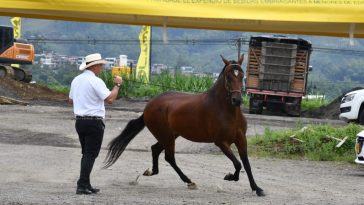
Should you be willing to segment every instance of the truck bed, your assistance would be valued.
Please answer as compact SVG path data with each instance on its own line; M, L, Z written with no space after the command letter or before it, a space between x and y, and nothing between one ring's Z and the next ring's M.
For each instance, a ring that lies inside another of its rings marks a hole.
M304 40L300 39L276 38L252 37L250 43L248 57L246 89L252 91L269 91L283 93L292 93L303 95L305 94L306 82L308 71L308 65L311 47L310 43Z

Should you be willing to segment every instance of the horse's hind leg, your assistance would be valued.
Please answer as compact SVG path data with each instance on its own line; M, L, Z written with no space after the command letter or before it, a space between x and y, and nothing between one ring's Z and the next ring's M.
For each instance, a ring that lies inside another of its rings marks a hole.
M259 187L257 186L253 177L250 165L248 158L247 149L247 142L245 137L242 137L238 139L236 143L235 143L238 149L240 157L243 163L244 168L247 174L250 184L251 187L253 191L256 191L256 194L259 196L263 196L265 195L263 190Z
M231 146L225 143L219 143L217 144L216 144L228 158L232 161L235 168L235 170L234 174L228 173L224 178L224 180L233 181L238 181L239 179L239 174L242 167L241 164L235 156L230 147Z
M169 145L165 145L165 159L174 169L183 181L188 184L188 188L191 189L195 189L197 188L196 184L191 181L181 170L177 165L175 159L175 145L174 141L170 143L167 144Z
M158 162L159 156L164 149L163 145L161 143L157 142L157 143L151 146L153 162L152 173L149 169L145 171L143 175L146 176L150 176L158 174L159 172Z

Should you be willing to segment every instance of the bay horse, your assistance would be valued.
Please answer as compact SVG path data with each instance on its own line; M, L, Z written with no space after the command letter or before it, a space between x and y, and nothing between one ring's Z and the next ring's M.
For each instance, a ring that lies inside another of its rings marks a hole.
M228 61L222 55L221 57L225 65L214 85L207 92L199 94L191 94L175 92L166 92L156 97L147 103L143 113L139 118L129 121L127 125L118 137L113 139L108 146L108 152L105 161L105 168L109 167L116 162L132 139L146 126L158 142L151 146L153 163L152 170L145 171L143 175L148 176L156 175L159 171L158 164L158 160L159 156L164 149L165 153L165 159L175 170L183 182L187 183L188 188L193 189L197 188L196 184L189 179L181 170L177 165L175 159L175 139L180 136L195 142L200 142L213 143L220 148L223 153L232 161L235 168L234 174L229 173L223 179L233 181L238 181L241 168L241 164L235 156L230 147L233 142L236 146L249 180L251 188L259 196L264 196L264 191L255 184L247 154L247 142L246 137L247 121L241 111L240 106L242 102L241 90L244 73L241 67L244 57L242 54L237 61Z

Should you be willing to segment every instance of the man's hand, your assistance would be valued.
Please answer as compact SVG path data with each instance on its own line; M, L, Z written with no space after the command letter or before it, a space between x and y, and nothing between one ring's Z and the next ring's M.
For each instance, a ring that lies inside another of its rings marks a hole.
M122 77L121 77L117 75L114 77L114 82L115 84L119 84L122 85L123 84L123 80Z

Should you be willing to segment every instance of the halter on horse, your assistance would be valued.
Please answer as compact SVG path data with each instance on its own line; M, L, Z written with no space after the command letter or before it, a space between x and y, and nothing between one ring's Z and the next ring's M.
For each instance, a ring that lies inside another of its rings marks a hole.
M200 94L190 94L174 92L167 92L160 95L151 100L146 106L142 115L138 118L130 121L120 135L112 140L109 144L105 167L108 167L115 163L131 140L146 126L158 142L151 146L153 161L152 171L147 170L143 175L148 176L156 175L159 172L158 161L159 156L164 149L165 153L165 159L174 169L183 181L188 184L188 188L193 189L197 187L181 170L177 165L175 159L175 139L180 136L195 142L204 142L213 143L220 148L223 153L233 162L235 169L234 174L227 174L223 179L231 181L238 181L240 171L242 167L240 162L235 156L230 147L234 143L237 148L245 170L248 176L251 188L259 196L264 196L263 190L257 186L254 180L247 154L247 142L246 137L247 123L246 119L242 113L240 107L242 101L241 92L244 73L241 67L243 60L243 54L238 61L229 61L221 56L225 65L217 81L207 92Z

